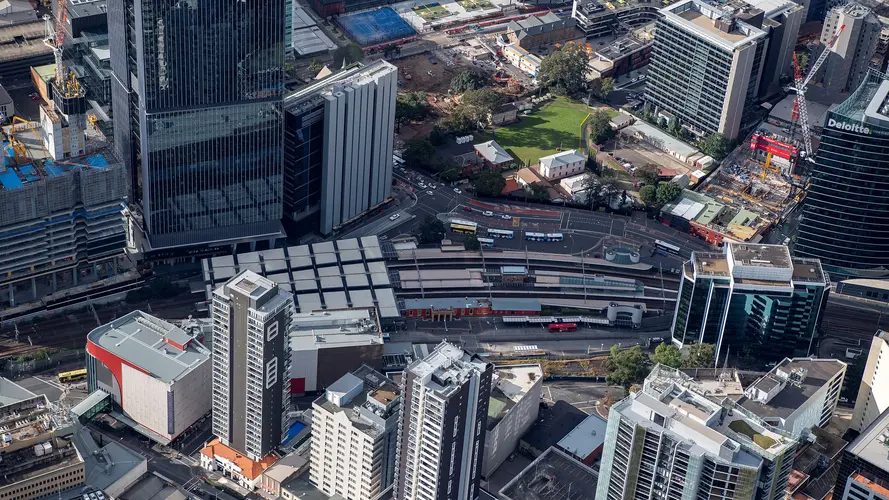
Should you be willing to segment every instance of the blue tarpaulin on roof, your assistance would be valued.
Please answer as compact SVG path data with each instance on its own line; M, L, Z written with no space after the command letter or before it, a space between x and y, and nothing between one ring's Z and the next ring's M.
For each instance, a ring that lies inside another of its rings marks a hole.
M18 176L16 172L10 169L5 172L0 173L0 185L1 183L6 190L11 190L23 187L24 185Z

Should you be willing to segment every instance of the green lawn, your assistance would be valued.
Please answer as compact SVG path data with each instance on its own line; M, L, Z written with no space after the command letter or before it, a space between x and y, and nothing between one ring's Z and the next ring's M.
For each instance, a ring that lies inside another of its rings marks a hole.
M581 125L589 113L589 108L583 104L570 102L563 99L557 99L534 111L529 115L522 115L518 123L502 128L496 129L494 133L495 140L515 158L525 164L536 164L539 158L556 153L559 147L563 150L580 148Z
M492 8L493 4L487 0L458 0L459 5L461 5L465 10L469 11Z
M414 6L413 11L427 21L431 21L440 18L445 17L450 14L449 11L437 3L432 3L430 4Z
M776 444L776 441L770 437L756 432L749 424L742 420L736 420L729 423L729 428L752 439L756 444L764 449L768 449L772 446Z

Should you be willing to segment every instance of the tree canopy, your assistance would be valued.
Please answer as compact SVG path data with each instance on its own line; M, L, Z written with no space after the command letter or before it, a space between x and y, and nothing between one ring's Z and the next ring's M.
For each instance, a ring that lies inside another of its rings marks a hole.
M444 223L432 215L426 217L426 218L415 234L421 244L440 243L447 231L447 229Z
M587 122L587 125L590 139L596 144L601 145L613 137L615 133L610 124L610 118L607 112L600 110L592 112Z
M647 206L652 208L657 206L657 190L656 185L648 184L639 189L639 195L642 202Z
M559 95L575 95L580 93L584 90L587 80L589 56L584 45L568 42L561 49L544 58L541 63L538 73L538 80L543 87Z
M655 163L647 163L638 168L635 173L636 177L643 181L647 185L655 186L659 178L659 174L660 168Z
M604 78L598 78L590 82L588 86L588 91L602 101L607 101L608 96L614 91L614 79L610 77L606 77Z
M656 197L656 201L659 206L662 206L673 201L681 194L682 190L676 183L670 182L662 182L658 184Z
M720 161L726 157L730 150L729 142L723 134L717 132L709 135L705 139L700 142L699 146L702 152L714 158L715 160Z
M461 105L471 113L476 121L486 123L488 118L489 113L493 112L497 106L503 99L501 95L489 87L485 87L477 90L469 90L464 93L461 98Z
M411 167L428 167L433 164L435 156L435 147L428 139L414 139L406 142L403 157L407 165Z
M689 368L710 368L714 366L715 354L715 344L699 343L701 344L692 344L689 348L685 359L683 363L684 367Z
M400 125L425 119L430 114L430 106L427 99L427 94L424 92L411 92L397 96L396 101L396 122Z
M490 78L478 71L467 69L460 72L452 78L450 85L451 89L457 94L461 94L467 91L480 89L488 85Z
M474 111L464 106L459 106L447 117L440 120L438 124L441 128L449 133L456 135L462 135L476 129L476 122L472 115Z
M616 345L612 345L609 358L605 361L605 368L611 371L607 377L608 384L620 385L627 389L634 384L642 382L649 371L649 360L647 355L643 351L641 346L636 346L626 349L622 349Z
M656 364L660 363L675 368L681 368L683 364L682 355L681 351L674 345L666 343L661 343L656 347L654 356L652 358L652 362Z
M482 196L495 197L500 195L506 183L506 181L500 172L493 170L482 170L473 180L473 185L477 194Z

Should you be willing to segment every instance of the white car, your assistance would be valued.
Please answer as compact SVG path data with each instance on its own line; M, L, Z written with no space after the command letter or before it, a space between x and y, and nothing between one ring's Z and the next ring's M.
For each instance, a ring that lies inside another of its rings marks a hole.
M430 184L427 186L431 189L436 189L436 184Z
M425 189L427 187L425 183L419 182L418 185L421 189Z
M429 190L427 190L426 193L427 195L432 196L434 195L433 191Z
M454 188L453 190L456 194L460 194L463 192L458 188Z
M484 210L483 215L487 217L492 217L494 215L492 211L485 211Z
M502 214L500 217L505 220L510 220L512 219L511 215L506 214Z
M400 214L395 214L389 217L390 222L391 221L394 221L400 217Z

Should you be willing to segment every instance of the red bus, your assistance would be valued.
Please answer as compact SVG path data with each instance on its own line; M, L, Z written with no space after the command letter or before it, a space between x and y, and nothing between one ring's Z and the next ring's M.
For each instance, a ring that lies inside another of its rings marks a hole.
M577 330L577 326L576 323L554 323L549 325L549 332L572 332Z

